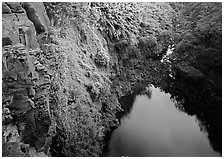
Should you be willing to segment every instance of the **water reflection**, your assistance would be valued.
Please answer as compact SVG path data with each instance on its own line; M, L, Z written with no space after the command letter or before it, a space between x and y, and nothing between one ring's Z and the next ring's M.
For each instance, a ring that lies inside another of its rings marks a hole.
M122 97L119 99L119 103L121 104L123 111L118 112L117 115L116 115L120 122L120 119L124 116L128 115L131 112L132 108L135 98L136 95L144 95L148 97L149 98L151 98L151 89L148 88L151 86L145 83L135 83L135 85L133 87L133 93L126 96Z
M178 105L178 103L174 100L170 100L171 95L160 91L160 89L151 86L151 91L148 91L136 94L129 95L128 97L123 97L120 102L124 108L128 111L128 115L121 117L121 125L113 132L109 146L109 151L108 156L129 156L133 157L154 156L219 156L219 154L213 151L210 145L207 137L207 133L201 131L196 119L195 116L189 116L185 113L175 108L175 104Z
M208 82L204 80L194 81L191 80L178 75L176 75L174 79L165 82L168 84L163 86L163 90L171 94L173 99L177 101L176 107L180 110L182 110L190 115L194 115L197 117L199 126L203 131L207 131L209 140L214 150L222 154L222 100L221 95L222 97L222 91L218 90L214 90L214 87Z

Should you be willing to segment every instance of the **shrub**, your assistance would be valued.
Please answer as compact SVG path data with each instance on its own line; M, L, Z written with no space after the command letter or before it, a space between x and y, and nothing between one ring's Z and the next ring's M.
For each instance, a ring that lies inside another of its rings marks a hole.
M97 101L95 100L99 99L100 94L101 90L101 86L102 87L99 82L97 82L93 84L92 83L88 84L85 85L87 92L89 92L90 96L92 100L93 101Z
M139 43L138 46L140 50L143 54L144 55L150 56L154 56L154 52L153 54L155 47L156 49L157 44L157 40L153 35L149 35L151 36L142 37L139 39Z
M152 47L156 45L157 44L157 40L153 35L149 35L151 36L141 37L139 40L139 45L150 47Z
M82 20L86 19L89 15L88 3L86 2L48 2L44 2L45 7L49 18L51 22L51 25L56 26L66 26L70 21L75 19L78 20Z
M137 36L143 36L148 35L152 33L156 33L160 34L161 31L166 30L171 30L172 26L172 20L175 13L171 7L168 3L145 3L139 2L141 3L96 3L96 6L100 9L101 13L100 18L98 22L98 30L105 35L113 42L117 42L118 40L128 38L131 33Z
M95 63L99 66L104 67L106 67L110 60L110 59L106 51L104 50L100 50L102 51L97 52L94 58Z

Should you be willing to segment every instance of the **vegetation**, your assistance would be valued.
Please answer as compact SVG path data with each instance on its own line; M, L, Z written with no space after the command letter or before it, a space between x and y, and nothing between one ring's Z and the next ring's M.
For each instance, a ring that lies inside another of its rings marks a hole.
M102 51L98 51L94 58L95 62L97 65L106 67L108 64L110 59L105 50L100 50Z
M221 111L222 107L222 3L172 3L170 4L178 13L175 28L175 49L172 58L174 66L184 62L200 71L206 75L200 81L193 81L189 79L176 76L175 85L171 86L169 91L180 101L185 101L181 104L187 114L196 114L197 117L201 122L200 126L208 132L211 144L215 150L221 153L222 152L221 134L221 127L222 123L220 119L222 115ZM185 82L185 85L181 84Z
M207 116L213 114L209 112L213 109L216 113L220 108L221 99L222 33L222 26L221 3L178 3L174 2L168 3L111 3L97 2L89 3L57 2L45 3L45 5L50 19L55 30L59 28L70 28L69 33L62 41L58 36L59 41L56 45L64 46L60 49L62 59L58 59L60 62L55 79L54 87L55 101L59 101L57 109L54 111L65 121L57 121L59 124L56 136L53 144L60 146L52 146L52 154L55 156L99 156L102 152L104 135L112 126L116 127L118 123L115 117L116 113L120 111L118 98L131 92L132 87L132 83L141 82L152 83L157 86L164 87L170 84L172 89L174 95L183 93L184 98L192 96L193 99L199 98L193 102L199 102L205 98L212 98L218 106L213 107L204 111ZM189 95L188 89L184 90L180 90L169 83L166 83L169 78L169 73L175 71L170 69L170 63L160 63L161 56L165 54L168 46L174 43L175 49L170 58L171 58L173 68L183 61L190 66L202 72L207 76L203 77L200 87L196 88L197 82L193 84L187 80L192 92L207 92L206 96ZM101 33L106 41L107 49L98 46L95 38L86 30L89 30ZM200 114L194 110L188 114L199 114L199 118L204 121L206 117L200 117ZM108 74L100 67L112 68ZM114 71L116 74L114 78L108 78ZM220 152L220 144L215 148ZM64 48L69 48L66 52ZM179 101L184 101L181 97Z
M176 63L179 63L181 61L185 61L194 67L198 69L208 76L205 78L209 79L212 84L221 89L221 80L222 70L221 72L222 64L222 7L221 3L187 3L182 6L182 10L178 18L176 29L177 38L175 52Z
M106 67L109 63L109 56L99 43L92 30L88 28L89 22L82 17L87 9L81 9L89 4L85 3L74 3L70 6L67 6L71 3L66 3L60 2L60 6L58 3L45 3L46 6L50 7L47 14L57 12L51 17L53 22L52 31L49 38L49 43L54 43L55 55L57 58L48 63L52 63L51 70L55 63L56 65L51 90L51 110L55 124L55 133L52 140L50 151L52 156L101 156L104 144L104 136L107 131L110 131L111 126L119 125L115 116L116 112L119 111L119 105L116 94L111 94L108 77L104 73L99 71L95 66ZM65 37L60 36L60 28L65 28L68 33ZM55 10L57 7L61 7L63 14L59 13ZM88 38L91 38L91 42L88 44ZM73 10L62 10L68 8ZM46 52L47 56L51 52ZM81 15L79 16L72 17L75 15ZM69 20L64 23L66 19Z
M67 26L70 22L70 21L75 19L77 20L81 20L85 19L88 15L88 3L84 2L48 2L44 2L45 7L52 26L62 27Z
M94 5L100 9L101 17L99 20L99 29L102 33L106 33L109 38L113 41L124 39L129 37L131 32L137 36L146 36L152 34L158 35L165 30L169 31L172 27L172 20L171 18L174 14L174 12L170 6L166 4L156 3L95 3Z

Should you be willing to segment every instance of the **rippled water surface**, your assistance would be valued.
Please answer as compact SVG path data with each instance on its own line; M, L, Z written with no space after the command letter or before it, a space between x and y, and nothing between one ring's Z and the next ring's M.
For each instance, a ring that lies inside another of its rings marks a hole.
M131 108L130 112L121 118L121 124L117 129L113 131L109 144L109 148L107 156L129 156L133 157L150 156L220 156L220 154L214 151L211 146L208 139L208 135L206 131L202 131L199 126L198 121L195 116L189 116L185 113L179 110L175 107L176 101L170 99L170 94L163 92L158 88L152 86L150 95L138 95L134 96L126 97L129 101L134 100L133 105L129 105Z

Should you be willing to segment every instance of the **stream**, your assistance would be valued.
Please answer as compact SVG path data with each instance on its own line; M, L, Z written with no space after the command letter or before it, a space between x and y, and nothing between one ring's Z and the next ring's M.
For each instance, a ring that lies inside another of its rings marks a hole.
M126 109L126 113L121 116L120 121L120 125L112 133L107 147L106 156L111 157L122 157L120 156L138 157L175 156L190 156L194 157L201 156L221 156L218 152L214 151L210 143L208 136L208 132L200 127L200 122L195 115L189 115L182 110L177 108L180 108L179 104L175 99L171 98L171 95L152 85L149 85L144 91L144 93L132 94L121 98L121 106Z

